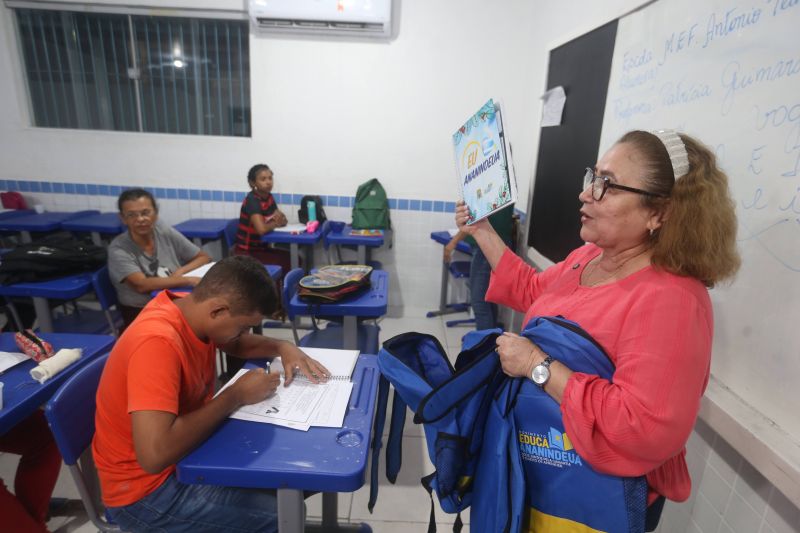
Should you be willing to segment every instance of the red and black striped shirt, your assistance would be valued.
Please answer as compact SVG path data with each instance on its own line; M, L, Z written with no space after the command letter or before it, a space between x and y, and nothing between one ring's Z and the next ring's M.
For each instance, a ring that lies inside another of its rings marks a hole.
M258 214L267 217L273 214L277 211L278 207L271 192L264 198L251 191L246 196L241 206L239 222L236 238L236 245L241 249L245 251L255 249L263 248L267 245L261 242L261 237L255 230L251 223L251 215Z

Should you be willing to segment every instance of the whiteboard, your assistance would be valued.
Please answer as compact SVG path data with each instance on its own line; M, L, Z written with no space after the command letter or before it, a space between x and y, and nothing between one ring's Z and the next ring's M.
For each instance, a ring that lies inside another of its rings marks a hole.
M715 331L711 373L744 400L789 433L796 440L800 440L800 310L800 7L798 0L733 1L660 0L619 20L600 146L602 154L627 130L673 128L694 136L711 147L730 180L739 223L737 241L744 264L733 284L711 290L715 316Z

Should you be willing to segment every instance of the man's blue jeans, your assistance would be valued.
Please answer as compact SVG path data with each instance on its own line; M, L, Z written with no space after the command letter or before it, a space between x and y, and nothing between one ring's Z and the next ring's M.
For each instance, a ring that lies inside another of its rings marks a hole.
M478 246L474 246L470 269L469 285L470 289L470 302L475 318L477 330L495 328L497 321L497 305L486 302L485 295L488 289L491 273L491 268L486 258Z
M207 532L277 532L277 504L276 493L270 490L237 488L202 485L189 485L178 482L173 474L155 491L136 502L127 506L108 509L110 515L123 531L134 532L189 532L194 533Z

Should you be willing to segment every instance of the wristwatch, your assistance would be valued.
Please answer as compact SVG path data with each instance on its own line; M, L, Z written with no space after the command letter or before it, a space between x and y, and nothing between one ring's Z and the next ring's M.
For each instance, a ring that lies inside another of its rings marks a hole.
M534 367L531 372L530 379L541 388L545 388L544 387L550 378L550 365L554 360L551 356L547 355L544 361Z

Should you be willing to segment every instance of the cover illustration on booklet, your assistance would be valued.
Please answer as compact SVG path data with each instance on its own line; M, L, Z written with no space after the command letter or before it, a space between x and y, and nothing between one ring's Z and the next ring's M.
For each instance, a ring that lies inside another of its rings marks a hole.
M517 195L517 186L510 158L499 105L490 99L462 126L453 135L453 141L460 195L469 209L472 224L515 202Z

